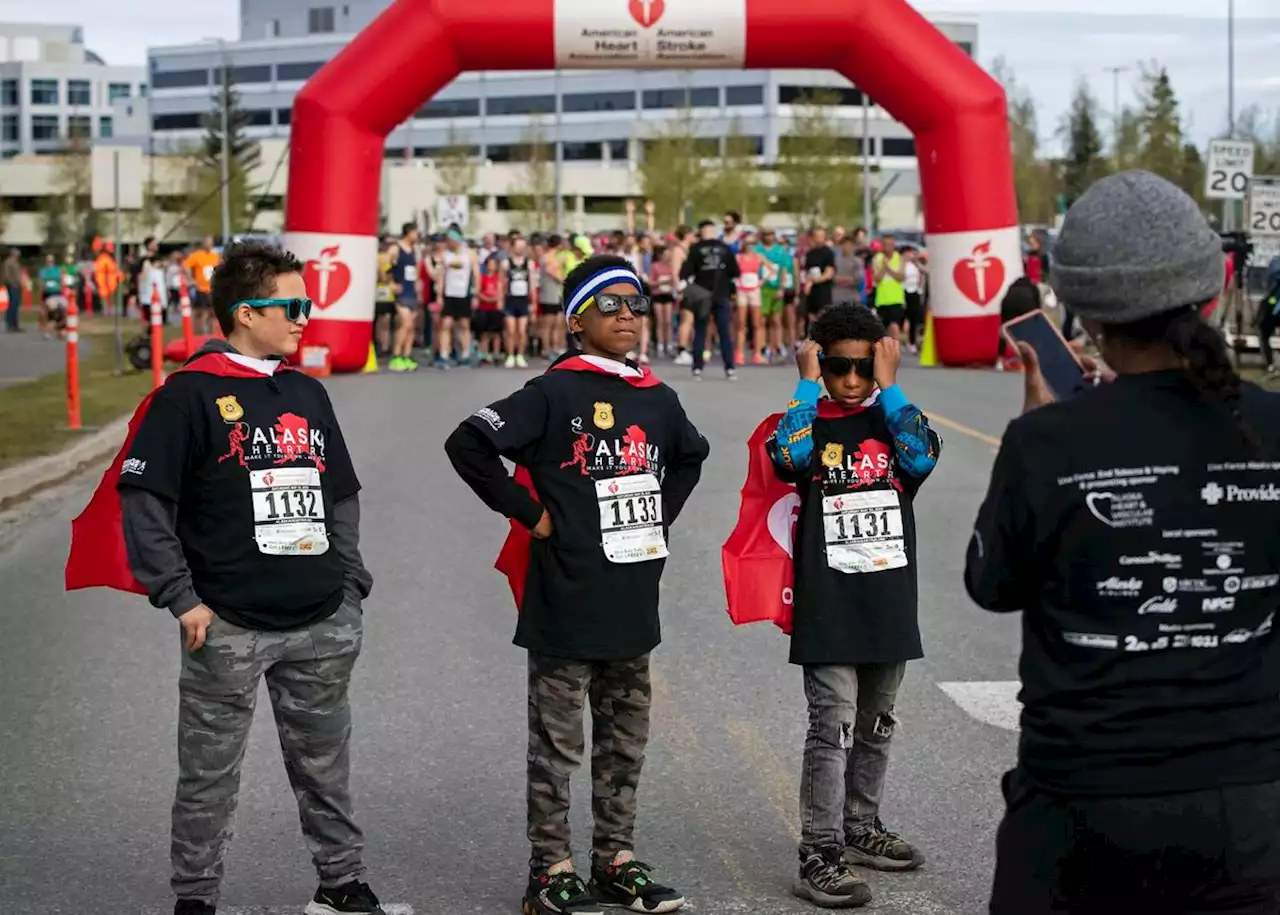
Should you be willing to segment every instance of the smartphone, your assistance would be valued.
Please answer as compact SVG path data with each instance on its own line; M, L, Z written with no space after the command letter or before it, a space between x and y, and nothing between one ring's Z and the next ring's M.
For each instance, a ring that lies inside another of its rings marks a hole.
M1017 317L1002 325L1002 332L1016 354L1018 342L1027 343L1035 349L1043 376L1050 389L1059 400L1069 399L1087 386L1085 380L1085 371L1075 352L1070 348L1058 327L1043 310L1038 309Z

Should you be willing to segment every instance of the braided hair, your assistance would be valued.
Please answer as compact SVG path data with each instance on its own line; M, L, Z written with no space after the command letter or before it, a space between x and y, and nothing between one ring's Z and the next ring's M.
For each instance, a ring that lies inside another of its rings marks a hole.
M1184 362L1184 374L1203 400L1221 407L1233 420L1246 444L1251 447L1259 446L1259 439L1244 415L1241 378L1232 366L1225 340L1219 332L1202 319L1202 304L1187 306L1133 322L1105 327L1107 335L1146 344L1164 343Z

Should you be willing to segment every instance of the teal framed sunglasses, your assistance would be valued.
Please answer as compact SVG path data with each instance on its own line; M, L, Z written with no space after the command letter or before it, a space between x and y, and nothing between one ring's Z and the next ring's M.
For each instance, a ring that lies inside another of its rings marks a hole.
M292 298L288 299L274 298L250 299L238 302L235 307L246 306L256 309L261 309L271 307L281 307L285 309L285 313L288 320L296 323L300 318L305 317L309 319L312 309L312 300L308 298Z

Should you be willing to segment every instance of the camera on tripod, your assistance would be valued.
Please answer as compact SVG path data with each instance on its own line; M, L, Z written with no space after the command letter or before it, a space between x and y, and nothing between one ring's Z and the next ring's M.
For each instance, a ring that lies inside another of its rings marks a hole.
M1233 261L1233 270L1236 284L1242 286L1246 268L1254 251L1254 243L1245 231L1220 232L1223 253L1231 256Z

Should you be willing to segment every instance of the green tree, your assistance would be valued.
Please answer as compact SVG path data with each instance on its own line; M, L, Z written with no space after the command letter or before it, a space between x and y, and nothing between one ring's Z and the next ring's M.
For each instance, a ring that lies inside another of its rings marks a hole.
M769 192L762 179L762 175L757 161L758 153L755 140L744 135L741 123L735 118L726 137L721 156L709 173L707 185L701 202L707 212L737 211L747 223L758 222L767 214L769 203Z
M641 194L654 204L656 225L673 226L691 217L691 212L704 204L710 177L706 162L708 150L707 143L698 137L697 126L691 108L685 107L677 116L661 124L643 144L642 160L637 168Z
M1117 132L1112 145L1112 165L1116 171L1128 170L1140 167L1143 143L1142 121L1139 113L1132 108L1124 107L1119 114L1116 127Z
M1254 173L1258 175L1280 175L1280 107L1269 117L1264 116L1259 106L1254 105L1247 108L1238 115L1236 123L1236 136L1253 141L1255 145Z
M547 139L539 124L533 123L526 132L520 150L520 157L523 162L519 178L508 191L512 208L529 213L533 230L540 231L551 228L555 217L555 148Z
M47 251L60 257L79 240L87 240L99 231L97 215L90 206L92 173L89 144L82 140L73 138L54 158L51 184L54 193L43 197L41 203L44 244Z
M252 116L240 106L240 97L226 67L222 69L222 82L212 96L212 108L203 117L205 133L188 170L189 206L192 212L191 222L201 235L221 236L222 230L221 216L223 139L222 116L225 107L227 127L227 192L229 203L230 232L235 235L251 229L255 215L257 192L251 181L251 172L261 163L260 145L246 134Z
M1015 74L1003 57L998 57L992 65L991 73L1003 86L1006 92L1012 147L1015 188L1021 220L1026 223L1049 223L1053 221L1058 190L1055 183L1053 169L1040 157L1037 111L1034 100L1029 91L1017 81Z
M124 218L126 230L131 236L140 237L158 234L163 212L160 200L158 184L152 177L144 183L142 190L142 205L140 209L130 211Z
M822 89L795 100L791 132L780 138L780 153L776 166L779 194L790 212L802 227L812 226L826 219L856 221L861 219L861 181L856 138L845 135L834 111L840 100L839 95Z
M1084 192L1092 183L1105 174L1107 165L1102 158L1103 143L1098 125L1099 105L1087 82L1082 79L1076 85L1069 109L1060 128L1060 134L1064 137L1066 148L1063 166L1063 192L1068 206Z
M1174 182L1180 181L1184 167L1182 128L1177 99L1165 68L1153 62L1143 65L1138 114L1142 139L1139 163L1141 167Z
M1185 142L1182 148L1182 158L1180 170L1175 182L1181 188L1203 208L1205 204L1204 194L1205 176L1205 163L1195 143Z

